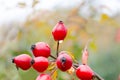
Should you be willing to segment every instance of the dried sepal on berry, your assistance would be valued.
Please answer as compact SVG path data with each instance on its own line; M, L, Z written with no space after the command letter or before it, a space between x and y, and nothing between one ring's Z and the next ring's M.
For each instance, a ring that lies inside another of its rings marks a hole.
M88 63L88 59L89 55L88 50L87 48L90 41L90 39L85 46L84 50L82 52L82 64L87 64Z
M88 63L88 59L89 53L88 55L88 50L85 48L82 53L82 64L87 64Z

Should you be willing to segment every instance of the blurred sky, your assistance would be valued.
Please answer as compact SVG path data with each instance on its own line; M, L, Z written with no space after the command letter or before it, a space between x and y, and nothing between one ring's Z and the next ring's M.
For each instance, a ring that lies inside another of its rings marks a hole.
M82 3L82 1L86 1L88 4L92 2L92 5L95 6L96 9L98 9L100 8L98 7L107 6L107 8L103 8L99 10L101 11L98 12L103 13L105 13L111 16L115 15L116 13L120 12L120 0L93 0L95 1L89 0L39 0L40 2L40 3L36 5L34 9L39 10L39 9L44 10L54 10L56 7L61 8L67 8L76 6L78 4ZM34 10L31 7L31 5L33 1L34 0L0 0L0 25L5 23L8 22L16 21L17 19L18 23L20 21L24 21L26 19L27 15L31 13ZM89 9L87 7L87 6L83 8L83 13L85 16L89 16L89 11L88 13ZM25 8L21 8L18 4L19 3L25 3L26 5L26 7ZM86 12L87 10L87 14Z

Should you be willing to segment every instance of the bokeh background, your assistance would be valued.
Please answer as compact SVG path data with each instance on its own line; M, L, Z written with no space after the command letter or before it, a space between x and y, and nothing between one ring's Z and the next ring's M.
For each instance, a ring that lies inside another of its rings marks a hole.
M62 20L65 24L67 26L68 32L66 39L60 45L60 51L64 50L72 52L75 58L80 62L81 62L81 52L84 48L87 42L90 40L90 42L88 46L89 54L89 64L91 68L106 80L120 80L117 76L120 76L120 4L120 0L0 0L0 80L35 80L38 74L36 71L31 68L30 70L26 71L21 70L17 71L15 67L11 62L11 60L13 57L23 53L28 54L32 56L30 48L31 45L39 41L43 41L48 43L50 46L52 50L52 54L54 54L56 50L56 43L53 38L51 33L52 29L56 24L58 21ZM59 71L55 74L58 74L58 79L56 80L70 80L75 77L75 80L79 80L74 76L76 75L69 75L69 74Z

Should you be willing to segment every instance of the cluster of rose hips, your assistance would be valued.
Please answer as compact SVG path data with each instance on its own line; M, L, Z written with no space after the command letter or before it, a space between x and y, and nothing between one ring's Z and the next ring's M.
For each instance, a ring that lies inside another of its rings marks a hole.
M58 42L57 46L57 50L56 55L58 57L55 57L51 55L51 51L50 47L47 43L43 42L38 42L35 44L31 46L31 49L34 56L34 58L33 58L27 54L21 54L13 58L12 61L16 66L17 68L21 68L23 70L27 70L31 67L36 70L36 71L40 73L36 79L37 80L52 80L50 74L45 74L43 73L48 67L50 63L50 60L47 59L49 56L53 58L56 65L57 65L57 69L59 69L64 72L65 72L72 68L75 69L76 74L79 79L82 80L92 80L94 75L94 73L92 69L87 65L88 53L87 49L85 48L82 55L82 62L81 66L80 64L74 64L73 58L66 52L68 51L64 51L58 52L59 45L59 41L64 40L65 36L66 38L67 33L67 29L62 21L59 21L55 26L52 31L52 33L54 40Z

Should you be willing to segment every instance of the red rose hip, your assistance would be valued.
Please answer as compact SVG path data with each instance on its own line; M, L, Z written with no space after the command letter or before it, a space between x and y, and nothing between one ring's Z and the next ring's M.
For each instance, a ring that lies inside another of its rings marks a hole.
M36 71L41 72L45 71L47 69L48 65L49 65L48 60L47 58L40 56L42 57L35 57L31 62L32 66Z
M32 59L29 55L25 54L21 54L21 55L16 56L13 60L12 62L15 63L17 68L20 68L24 70L28 70L31 66L31 63L30 63Z
M80 65L76 70L76 74L79 79L84 80L91 80L94 74L91 68L87 65Z
M65 38L67 34L67 30L63 22L61 21L59 21L55 26L52 31L52 36L53 34L54 40L58 41L56 40L64 40L64 38Z
M50 76L51 75L45 74L41 74L35 79L38 80L52 80Z
M50 56L50 52L51 52L50 48L48 44L44 42L40 42L36 43L36 44L31 46L31 50L32 50L34 56L36 57L41 56L46 57L46 58Z
M56 61L57 67L62 71L66 71L71 68L72 64L72 58L66 53L68 52L63 51L61 52L60 52L58 57Z

